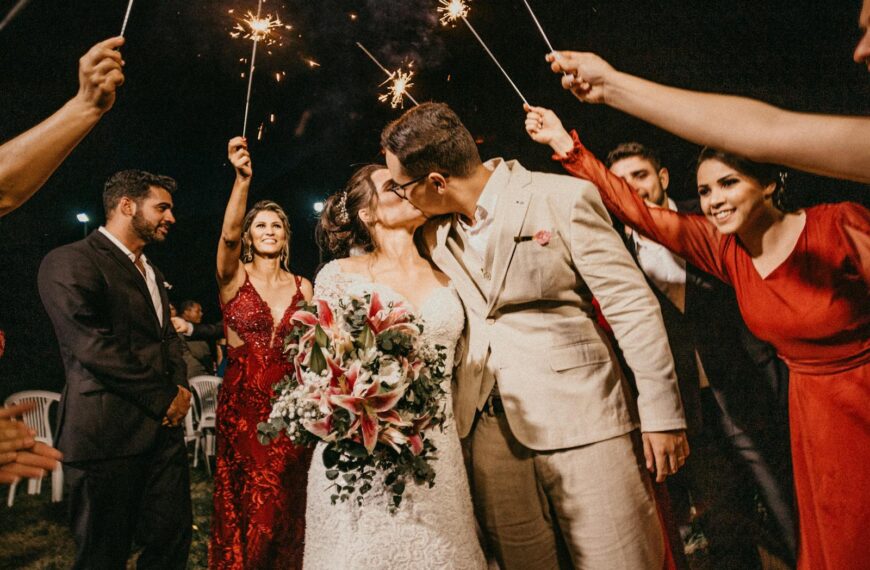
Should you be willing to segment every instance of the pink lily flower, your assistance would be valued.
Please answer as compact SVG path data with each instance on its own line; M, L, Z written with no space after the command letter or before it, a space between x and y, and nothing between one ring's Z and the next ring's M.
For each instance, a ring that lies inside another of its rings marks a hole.
M401 303L397 303L389 307L383 305L377 292L371 294L370 308L367 317L367 322L373 334L376 336L382 332L395 327L406 328L412 333L418 330L408 322L409 312Z
M347 410L356 417L350 431L360 428L362 433L364 447L371 453L377 443L380 421L394 425L401 425L405 422L393 408L404 393L405 387L401 386L389 392L380 393L381 383L377 381L365 388L353 390L359 395L334 395L331 399L334 404Z

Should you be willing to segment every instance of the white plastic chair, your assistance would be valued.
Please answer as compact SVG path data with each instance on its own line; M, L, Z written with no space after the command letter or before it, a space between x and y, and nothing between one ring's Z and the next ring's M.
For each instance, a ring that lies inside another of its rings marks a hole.
M203 456L208 472L211 473L209 456L215 456L215 437L217 394L222 380L219 376L194 376L189 382L194 398L194 417L197 421L196 429L197 437L194 454L195 454L194 466L196 466L196 460L199 450L202 450Z
M195 418L195 406L191 405L188 412L185 417L184 426L184 439L185 447L192 442L195 444L193 461L193 466L196 467L198 463L199 435L196 425Z
M36 431L35 440L50 446L54 446L49 419L49 411L52 403L60 401L60 393L40 390L16 392L5 400L4 405L9 406L25 403L36 403L35 407L23 415L24 424ZM62 468L59 464L51 473L51 496L52 502L61 502L63 493L63 475ZM41 494L42 482L42 477L28 479L28 494ZM13 506L17 486L17 482L10 485L7 502L8 507Z

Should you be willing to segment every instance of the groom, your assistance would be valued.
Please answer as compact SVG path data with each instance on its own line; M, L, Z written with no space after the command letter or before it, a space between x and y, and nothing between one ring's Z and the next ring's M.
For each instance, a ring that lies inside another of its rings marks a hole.
M575 567L609 569L662 568L663 540L650 483L639 449L642 441L647 466L661 480L679 469L688 453L683 412L667 338L656 300L610 222L595 187L586 180L527 171L518 163L497 158L482 164L472 136L449 106L427 102L409 111L385 128L381 140L394 184L392 190L428 215L452 214L431 221L422 233L434 263L451 278L466 308L465 353L459 361L454 388L454 411L460 438L470 438L473 494L477 514L502 569L557 568L561 565L558 543L566 545ZM614 331L637 383L637 422L633 402L611 346L593 317L593 294Z

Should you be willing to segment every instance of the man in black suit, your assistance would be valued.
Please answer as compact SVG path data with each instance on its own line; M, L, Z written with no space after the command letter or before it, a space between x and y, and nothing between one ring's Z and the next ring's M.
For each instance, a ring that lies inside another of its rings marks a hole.
M660 245L626 228L626 241L659 300L670 345L672 349L688 425L688 436L692 452L683 471L668 482L676 506L689 497L701 513L701 524L708 540L711 563L715 568L761 568L756 545L761 544L793 564L795 553L794 521L787 425L787 370L770 346L753 337L742 321L733 291L728 286L684 261ZM610 152L607 162L612 171L625 179L649 205L683 211L699 211L697 201L677 204L666 195L670 177L654 151L637 143L625 143ZM771 524L761 524L756 508L755 487L764 504ZM684 501L682 511L689 512L688 500Z
M39 291L58 338L67 378L60 405L56 442L64 457L64 474L69 486L72 530L77 546L75 568L124 569L134 541L142 550L138 559L138 568L185 569L190 544L192 520L187 457L181 426L190 404L180 340L171 323L163 275L149 263L142 251L147 244L163 242L174 220L172 215L174 179L129 169L115 174L106 183L103 198L107 224L83 240L52 250L42 262L38 278Z

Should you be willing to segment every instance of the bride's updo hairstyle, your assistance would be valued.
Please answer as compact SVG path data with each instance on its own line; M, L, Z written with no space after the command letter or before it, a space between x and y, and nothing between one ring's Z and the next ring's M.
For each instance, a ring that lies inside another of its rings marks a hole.
M322 254L328 253L330 258L342 258L350 256L352 250L373 251L374 245L369 228L360 218L359 211L366 208L374 208L377 203L377 190L371 176L376 172L387 167L376 164L369 164L358 169L352 176L343 190L336 193L326 199L315 233L315 237Z

